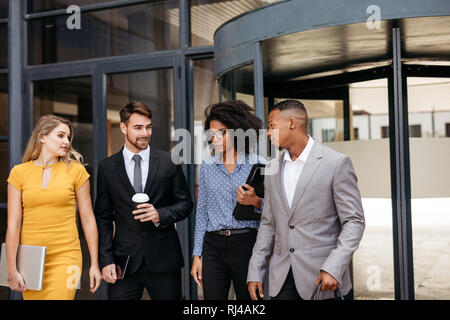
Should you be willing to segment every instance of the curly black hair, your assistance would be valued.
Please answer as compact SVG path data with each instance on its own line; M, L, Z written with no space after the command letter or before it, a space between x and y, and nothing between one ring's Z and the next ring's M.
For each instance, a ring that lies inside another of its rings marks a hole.
M205 119L204 130L207 131L210 129L210 122L214 120L218 121L225 125L227 129L232 129L234 130L241 129L245 132L250 129L256 130L257 138L259 135L259 131L262 127L263 123L254 113L254 109L249 106L244 102L240 100L234 101L226 101L208 106L205 110ZM248 154L250 149L250 140L247 136L245 139L245 153ZM234 137L234 147L236 150L237 141L237 137Z

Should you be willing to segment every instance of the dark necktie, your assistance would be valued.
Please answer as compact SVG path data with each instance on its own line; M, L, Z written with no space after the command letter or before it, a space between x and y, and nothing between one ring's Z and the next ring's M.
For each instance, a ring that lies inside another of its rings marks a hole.
M134 155L132 159L135 161L134 172L134 182L133 186L136 193L141 193L142 191L142 176L141 163L140 165L141 158L138 154Z

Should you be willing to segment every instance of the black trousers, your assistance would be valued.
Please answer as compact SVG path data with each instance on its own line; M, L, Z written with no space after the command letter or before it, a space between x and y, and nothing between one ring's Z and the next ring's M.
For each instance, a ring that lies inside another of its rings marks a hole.
M181 269L173 272L155 273L150 272L147 268L143 259L142 263L135 273L127 275L121 280L117 280L115 284L109 284L108 293L108 298L111 300L140 300L142 296L144 288L145 287L149 295L152 300L181 300Z
M249 262L256 239L257 233L257 228L247 233L224 236L209 232L205 233L202 258L202 272L203 292L205 300L227 300L230 287L232 280L236 296L238 300L249 300L251 299L246 282Z
M290 268L286 279L278 295L274 297L271 297L271 300L303 300L298 293L296 287L292 271L292 268Z

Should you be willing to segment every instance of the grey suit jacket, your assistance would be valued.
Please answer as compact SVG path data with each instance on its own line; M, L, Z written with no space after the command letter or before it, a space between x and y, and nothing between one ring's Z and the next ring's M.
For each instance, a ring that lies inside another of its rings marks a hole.
M280 165L277 174L265 176L265 192L263 212L257 238L249 265L247 281L263 282L264 275L269 264L269 295L273 297L280 292L291 266L298 294L304 299L309 299L313 292L315 282L321 270L328 272L337 280L343 295L347 294L351 288L349 267L354 251L358 248L365 226L365 222L357 180L351 161L348 157L315 141L297 184L291 208L289 208L284 189L283 176L283 165L284 153L278 158L272 160L268 165ZM334 297L333 292L328 291L321 294L321 298L325 299Z

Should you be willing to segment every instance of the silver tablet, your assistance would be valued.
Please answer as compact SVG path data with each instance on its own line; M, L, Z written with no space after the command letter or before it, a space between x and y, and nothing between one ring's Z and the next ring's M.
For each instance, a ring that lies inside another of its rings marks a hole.
M46 247L26 245L20 245L17 254L17 268L23 277L25 282L26 288L32 290L41 290L43 285L43 280L45 265ZM5 243L3 243L1 248L0 265L0 286L8 286L8 278Z

